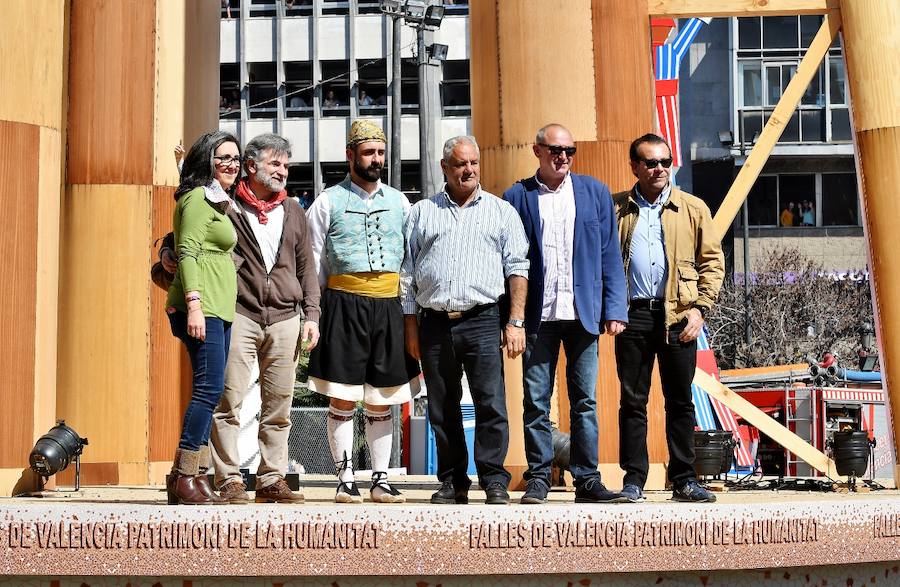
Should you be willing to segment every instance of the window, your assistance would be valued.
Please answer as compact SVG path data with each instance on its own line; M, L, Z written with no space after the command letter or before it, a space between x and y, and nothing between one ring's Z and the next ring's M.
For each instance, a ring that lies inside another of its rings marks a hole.
M321 0L322 14L327 15L349 15L349 1L345 0Z
M468 15L468 0L443 0L442 4L444 7L446 15Z
M275 77L275 64L271 62L252 62L247 64L248 69L249 111L249 118L275 118L277 111L277 93Z
M328 163L322 162L322 180L325 188L333 186L343 181L348 173L348 164L345 162L330 162Z
M313 115L313 108L312 69L312 62L284 62L285 88L284 104L286 117L309 117Z
M357 100L360 115L380 115L386 112L387 98L387 59L380 59L376 61L368 60L357 60L357 67L358 82L355 94Z
M822 179L821 220L823 226L844 226L849 225L854 226L859 224L857 189L855 173L823 173Z
M313 0L284 0L285 6L285 13L287 17L302 16L308 16L312 15L313 9Z
M754 135L760 132L795 74L800 61L822 22L821 16L804 16L800 17L750 17L737 19L736 99L738 128L734 134L746 145L752 143ZM779 142L784 143L805 143L850 140L849 117L846 106L845 81L840 45L830 49L825 62L820 66L803 95L799 106L787 124Z
M381 14L380 5L380 0L359 0L357 6L357 10L358 14Z
M449 60L442 63L443 78L441 86L443 117L458 116L471 116L469 60Z
M401 108L402 114L418 114L419 107L418 80L418 67L414 58L404 58L401 62Z
M322 61L321 64L323 80L333 80L324 84L321 88L321 98L322 116L349 116L349 99L350 95L349 78L349 61Z
M407 196L411 202L416 202L422 198L421 190L419 186L420 176L420 162L417 160L403 160L401 166L401 189Z
M225 19L240 18L240 0L222 0L221 18Z
M306 210L312 202L315 196L314 189L313 169L312 164L306 163L304 164L293 164L288 167L287 191L290 197L294 198Z
M270 18L275 17L277 13L276 2L278 0L252 0L249 9L249 16L252 18Z
M751 226L781 226L785 227L824 226L859 226L858 200L856 186L856 175L852 173L790 173L774 175L763 175L759 177L748 195L748 212Z
M241 94L239 78L240 72L239 64L235 63L224 63L220 65L220 92L219 113L220 119L239 119L241 106Z

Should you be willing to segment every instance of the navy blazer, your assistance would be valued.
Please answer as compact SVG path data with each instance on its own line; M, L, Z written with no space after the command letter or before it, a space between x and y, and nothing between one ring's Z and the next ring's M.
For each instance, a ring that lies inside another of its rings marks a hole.
M573 243L573 279L575 307L583 327L592 334L599 335L606 320L628 321L627 288L620 249L616 217L610 191L606 185L592 177L571 173L576 212ZM504 197L520 214L530 245L528 255L530 263L525 319L527 334L536 333L540 325L544 293L544 279L541 225L538 202L539 186L534 176L519 181L504 193Z

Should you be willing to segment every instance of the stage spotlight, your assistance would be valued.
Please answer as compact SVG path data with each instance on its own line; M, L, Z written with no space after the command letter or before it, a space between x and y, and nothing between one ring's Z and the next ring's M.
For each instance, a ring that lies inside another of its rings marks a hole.
M88 438L82 438L70 427L66 425L64 420L59 420L56 425L45 434L39 438L30 454L29 461L32 470L45 479L66 469L73 459L76 465L75 486L76 491L80 489L80 459L84 446L88 444Z
M832 449L832 454L837 472L840 476L847 476L849 480L848 484L851 491L856 491L856 479L864 475L872 457L875 444L874 439L870 439L866 431L854 430L847 430L834 432L832 438L826 443L827 447Z

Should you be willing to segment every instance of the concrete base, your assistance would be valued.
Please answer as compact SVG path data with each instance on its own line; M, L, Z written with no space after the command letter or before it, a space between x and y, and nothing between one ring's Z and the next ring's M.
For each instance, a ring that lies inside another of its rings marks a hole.
M822 494L775 492L723 492L715 504L672 503L669 492L654 492L641 504L574 504L572 492L552 492L550 503L542 506L484 506L482 491L471 491L469 506L434 506L427 502L433 488L406 489L407 504L341 506L331 503L333 484L321 482L319 487L306 487L307 503L299 506L257 505L207 507L167 506L161 489L117 487L85 489L76 493L55 492L42 498L0 499L0 574L11 576L99 575L196 577L423 576L626 573L661 573L827 566L900 560L900 492L893 490L856 494Z

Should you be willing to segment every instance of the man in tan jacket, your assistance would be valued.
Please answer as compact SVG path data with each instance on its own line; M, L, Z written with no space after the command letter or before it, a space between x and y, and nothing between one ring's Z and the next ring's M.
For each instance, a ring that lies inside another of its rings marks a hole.
M693 437L695 422L691 385L696 365L697 339L703 327L705 315L715 302L724 276L724 261L720 243L713 228L710 211L703 201L672 186L670 182L671 151L665 140L657 135L647 134L635 140L630 147L630 165L638 181L631 190L614 195L620 241L628 287L629 311L627 329L615 339L618 376L621 383L619 420L620 438L620 465L625 471L623 494L632 502L641 501L649 467L647 448L647 404L654 361L658 358L666 409L666 430L669 456L668 476L673 486L673 500L711 503L716 497L698 484L693 469L694 458Z

